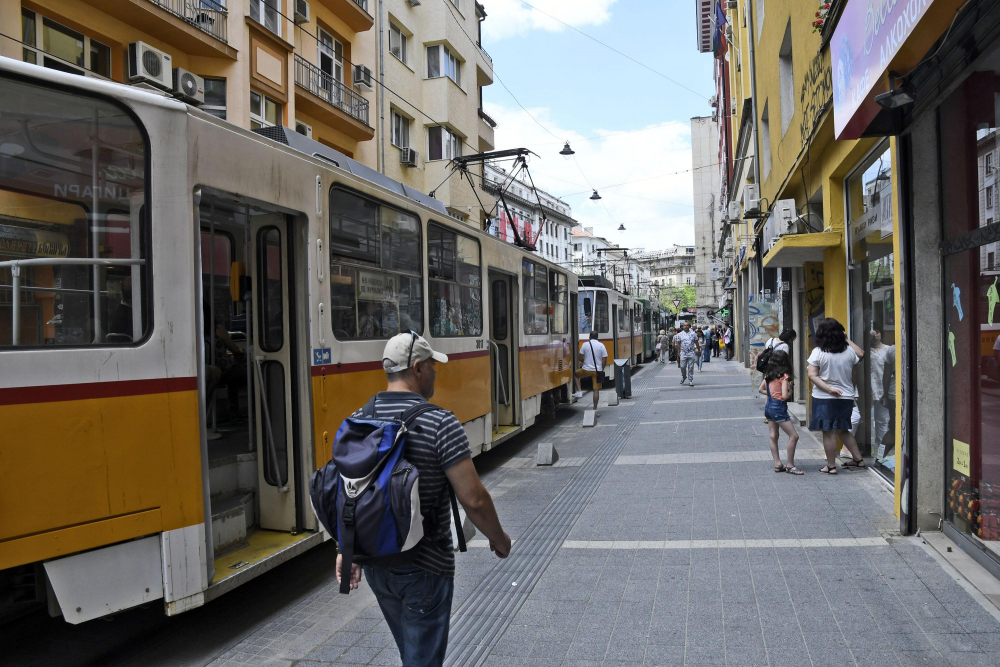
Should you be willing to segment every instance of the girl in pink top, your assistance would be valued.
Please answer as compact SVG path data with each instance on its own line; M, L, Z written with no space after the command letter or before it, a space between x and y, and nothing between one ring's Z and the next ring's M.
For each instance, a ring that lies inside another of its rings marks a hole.
M779 350L772 352L758 392L767 396L764 414L770 430L770 448L775 463L774 471L800 475L804 474L794 466L794 453L799 438L787 410L787 401L791 398L794 379L789 356L786 352ZM787 450L787 466L781 462L778 446L780 431L784 431L788 437Z

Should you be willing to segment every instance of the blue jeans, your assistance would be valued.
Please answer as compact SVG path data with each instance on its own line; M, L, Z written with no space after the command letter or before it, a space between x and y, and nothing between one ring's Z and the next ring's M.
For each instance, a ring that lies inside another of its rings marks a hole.
M403 667L440 667L445 659L454 586L454 578L435 574L414 566L407 566L395 568L364 566L363 571L367 582L374 593L399 650Z
M705 345L703 348L703 362L710 362L711 358L711 350L709 345Z

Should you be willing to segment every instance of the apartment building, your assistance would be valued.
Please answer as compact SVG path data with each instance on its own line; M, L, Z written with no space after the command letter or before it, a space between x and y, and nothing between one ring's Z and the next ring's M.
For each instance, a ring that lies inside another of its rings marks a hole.
M696 117L691 119L692 169L694 213L696 288L696 306L700 309L714 311L722 306L723 284L720 278L718 248L722 233L722 204L719 196L720 174L719 136L717 119L712 117Z
M422 192L431 193L446 206L452 216L483 229L488 222L469 180L452 173L451 158L492 150L495 144L494 133L495 122L482 110L482 88L493 83L492 59L481 46L481 23L487 17L484 7L474 0L381 0L385 17L381 36L384 54L380 76L384 76L384 98L379 98L377 111L379 171ZM483 181L482 166L475 166L472 183Z
M0 54L46 67L148 87L170 93L232 123L249 129L284 124L364 163L375 165L375 119L371 111L374 84L367 73L377 65L377 35L370 0L135 0L42 0L36 1L0 0Z
M674 244L672 247L661 250L643 252L633 255L634 260L648 271L650 284L658 287L671 286L689 286L698 287L698 276L695 246Z
M572 270L579 275L600 275L611 281L619 291L643 298L656 298L650 289L652 284L648 267L637 261L637 255L631 254L627 248L622 248L603 237L597 236L592 227L573 229L572 234Z
M423 3L400 0L155 0L0 0L0 54L48 67L153 88L178 97L232 123L251 129L285 125L423 192L433 191L449 172L451 157L492 149L494 123L481 109L481 88L492 83L492 63L480 44L480 23L487 14L475 0L429 0ZM456 218L484 221L469 181L455 177L436 189L436 195ZM379 86L384 76L386 94ZM379 26L380 8L385 18Z
M495 207L490 224L490 233L512 244L515 239L512 226L522 238L530 237L534 242L535 248L534 253L552 262L569 267L572 262L572 233L579 223L573 219L570 205L545 191L534 187L523 178L512 178L506 169L489 163L485 167L480 196L488 207ZM499 202L499 191L504 188L504 198L507 204L506 210Z

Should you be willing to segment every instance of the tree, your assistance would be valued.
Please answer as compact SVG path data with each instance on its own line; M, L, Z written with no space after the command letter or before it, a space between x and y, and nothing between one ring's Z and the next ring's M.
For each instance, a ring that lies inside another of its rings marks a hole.
M660 287L659 301L661 305L671 313L676 313L678 309L690 308L694 308L696 304L696 291L694 285L666 285ZM679 306L675 308L673 300L680 300Z

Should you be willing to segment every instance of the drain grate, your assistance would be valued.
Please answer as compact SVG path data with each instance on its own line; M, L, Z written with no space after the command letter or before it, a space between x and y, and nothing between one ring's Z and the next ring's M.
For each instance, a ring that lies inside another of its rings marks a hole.
M483 663L533 589L579 517L589 500L625 445L631 432L643 417L651 402L643 401L622 420L621 429L610 435L584 463L568 483L519 538L509 557L499 562L453 613L448 653L445 663L448 667L474 667ZM656 376L642 374L634 381L639 390Z

